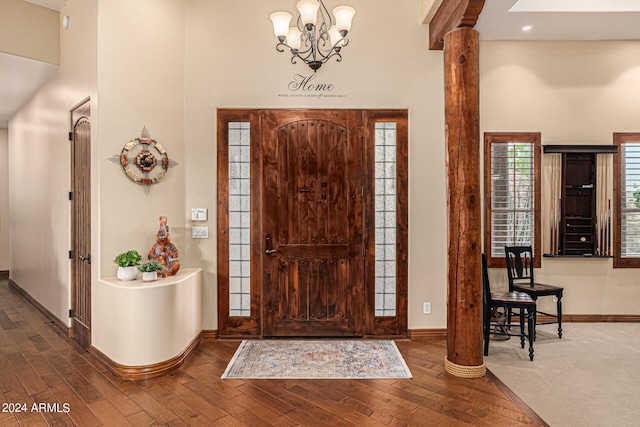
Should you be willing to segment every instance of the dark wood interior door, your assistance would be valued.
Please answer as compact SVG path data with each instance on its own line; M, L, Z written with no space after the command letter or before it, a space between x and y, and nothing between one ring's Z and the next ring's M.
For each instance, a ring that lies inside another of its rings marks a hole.
M72 111L73 130L71 135L72 153L72 224L73 241L72 258L73 281L72 290L73 294L72 321L72 333L75 340L87 350L91 342L91 235L91 209L90 200L91 194L90 181L91 145L91 132L89 108L89 101Z
M263 336L360 336L363 329L363 179L362 113L354 110L325 111L283 111L266 111L262 125L263 173L263 206L262 219L264 276L263 281Z

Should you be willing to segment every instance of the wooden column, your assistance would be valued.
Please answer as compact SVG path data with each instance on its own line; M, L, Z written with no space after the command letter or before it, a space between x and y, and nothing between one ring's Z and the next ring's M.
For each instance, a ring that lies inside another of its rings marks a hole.
M445 135L447 147L448 241L448 267L447 355L445 362L446 371L460 377L473 378L485 376L482 350L481 230L479 103L479 40L478 31L465 27L453 30L446 34L444 40L445 94Z

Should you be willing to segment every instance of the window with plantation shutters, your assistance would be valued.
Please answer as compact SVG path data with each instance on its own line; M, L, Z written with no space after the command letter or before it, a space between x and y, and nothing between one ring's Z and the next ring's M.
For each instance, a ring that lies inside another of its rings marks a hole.
M505 262L504 246L532 246L534 250L534 266L540 266L540 224L540 133L485 133L485 251L490 266L502 266Z
M619 146L619 155L615 162L615 179L614 188L616 213L615 234L617 238L615 240L616 246L614 254L614 267L623 267L640 268L640 133L636 134L614 134L614 143Z

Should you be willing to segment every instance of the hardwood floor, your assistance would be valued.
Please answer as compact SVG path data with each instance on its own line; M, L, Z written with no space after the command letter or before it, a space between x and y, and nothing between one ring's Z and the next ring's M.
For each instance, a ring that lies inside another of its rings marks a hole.
M180 368L165 376L146 381L123 381L110 374L101 362L70 339L63 336L40 312L8 285L6 279L0 282L0 426L150 426L155 425L178 426L319 426L323 425L342 426L526 426L546 424L517 399L492 375L474 380L456 378L444 372L445 341L432 340L400 340L397 344L413 374L413 379L393 380L220 380L221 375L240 341L220 340L203 342L186 360ZM33 403L50 405L40 407ZM24 411L15 412L16 406Z

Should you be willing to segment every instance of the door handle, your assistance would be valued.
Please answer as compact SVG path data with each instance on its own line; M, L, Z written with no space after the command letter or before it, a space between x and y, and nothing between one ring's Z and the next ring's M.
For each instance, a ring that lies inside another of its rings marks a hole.
M271 234L267 234L265 237L265 243L266 249L265 253L269 255L270 254L278 253L276 249L273 249L273 243L272 236Z
M89 252L86 257L80 256L79 257L80 260L83 261L88 261L88 264L91 264L91 255Z

